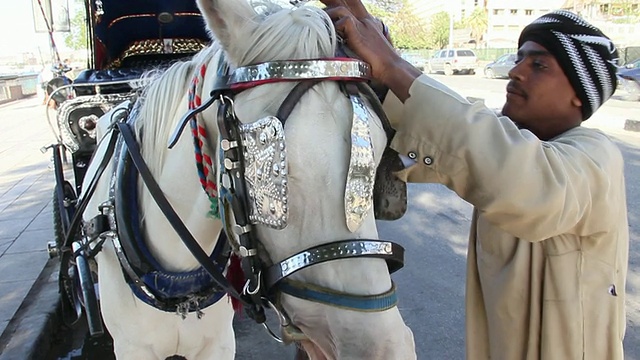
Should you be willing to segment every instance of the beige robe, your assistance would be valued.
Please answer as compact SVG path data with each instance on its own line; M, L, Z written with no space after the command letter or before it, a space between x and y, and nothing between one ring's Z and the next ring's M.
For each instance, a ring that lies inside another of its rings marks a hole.
M623 162L619 148L601 131L580 127L572 129L549 141L541 141L529 131L518 129L507 117L498 117L479 102L472 104L445 86L423 75L412 84L409 99L403 104L390 94L384 106L397 132L391 146L400 153L415 159L416 163L397 174L406 182L443 183L475 207L470 233L467 267L466 306L466 359L575 359L598 360L623 358L622 342L625 330L625 284L629 245Z

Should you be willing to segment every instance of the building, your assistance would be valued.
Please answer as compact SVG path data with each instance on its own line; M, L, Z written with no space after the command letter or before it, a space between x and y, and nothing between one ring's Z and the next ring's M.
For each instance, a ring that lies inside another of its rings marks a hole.
M517 1L509 0L487 0L488 24L486 35L484 38L484 46L491 48L517 48L517 40L522 29L528 24L540 16L552 10L561 8L566 0L521 0Z
M636 46L640 46L640 24L637 23L640 18L640 0L609 1L605 0L566 0L562 7L577 13L599 28L612 39L618 47Z
M423 19L427 23L432 16L440 12L446 12L453 16L454 21L459 21L473 12L476 6L484 6L485 0L414 0L409 2L409 5L412 6L414 14Z
M521 0L517 1L507 0L487 0L488 26L484 45L489 48L516 48L519 35L522 29L528 24L540 16L552 10L559 9L567 9L579 14L594 25L598 27L606 34L619 46L640 45L640 25L635 21L622 21L627 17L635 14L636 18L640 13L640 0L611 1L603 0Z
M477 6L485 6L487 0L414 0L409 2L413 12L416 16L422 19L425 24L429 24L431 17L436 14L441 12L445 12L452 16L454 22L458 22L471 14ZM456 29L451 39L454 44L462 43L467 44L470 40L470 29Z

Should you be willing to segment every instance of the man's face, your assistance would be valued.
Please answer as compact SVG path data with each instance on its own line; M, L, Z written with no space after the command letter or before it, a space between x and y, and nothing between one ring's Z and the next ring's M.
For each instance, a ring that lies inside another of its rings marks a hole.
M503 115L507 116L522 128L529 130L542 140L547 140L558 135L571 128L580 125L582 119L581 110L582 104L557 61L543 46L531 41L527 41L519 48L515 67L509 73L510 80L507 86L506 102L502 111Z

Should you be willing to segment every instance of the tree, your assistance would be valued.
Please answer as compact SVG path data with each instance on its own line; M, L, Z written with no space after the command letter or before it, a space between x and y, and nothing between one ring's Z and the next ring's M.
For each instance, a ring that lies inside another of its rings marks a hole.
M426 24L417 16L413 13L412 8L407 0L396 2L398 10L394 13L389 13L380 8L383 12L379 15L372 12L372 15L379 17L386 23L389 28L393 41L395 47L401 49L421 49L429 47L429 41Z
M428 37L431 47L437 49L441 49L445 47L449 42L450 24L450 15L445 11L434 14L431 18L430 25L428 33Z
M403 6L404 1L390 0L369 0L364 2L369 11L371 5L376 8L381 10L387 13L397 13Z
M88 44L87 37L87 33L86 16L84 4L83 0L75 0L75 5L69 10L74 12L70 17L70 26L71 24L70 32L65 35L64 40L66 45L70 48L76 50L87 49Z
M471 36L475 41L476 44L479 44L482 39L488 28L488 15L486 9L481 7L476 7L472 13L467 17L463 21L463 25L471 30Z

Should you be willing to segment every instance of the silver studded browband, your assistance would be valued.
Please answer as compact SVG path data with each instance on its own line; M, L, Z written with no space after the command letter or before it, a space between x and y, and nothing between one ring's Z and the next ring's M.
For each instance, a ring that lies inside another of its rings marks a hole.
M331 78L360 79L366 80L370 79L370 66L366 63L358 60L336 59L329 60L303 60L275 61L246 66L237 68L230 76L227 84L236 85L260 81L281 81L311 79L327 79Z
M276 139L272 136L266 136L264 132L258 135L266 137L259 142L257 134L251 134L266 127L272 131L273 125L278 119L260 119L257 125L251 125L240 128L245 137L251 139L250 144L258 145L251 148L245 147L244 154L249 164L248 169L256 170L245 175L249 189L251 209L250 220L254 223L261 223L277 229L281 229L287 226L287 192L286 155L284 151L278 154L273 151L276 145L284 147L284 132ZM372 117L357 92L349 94L353 111L350 160L345 192L345 209L346 225L350 232L354 232L361 226L371 207L375 175L375 167L373 149L370 134L370 124ZM231 87L255 86L257 83L316 79L369 80L370 70L369 64L353 59L320 59L313 60L274 61L238 68L230 76L228 83ZM276 155L280 155L280 159L273 159ZM267 167L273 163L273 170Z

